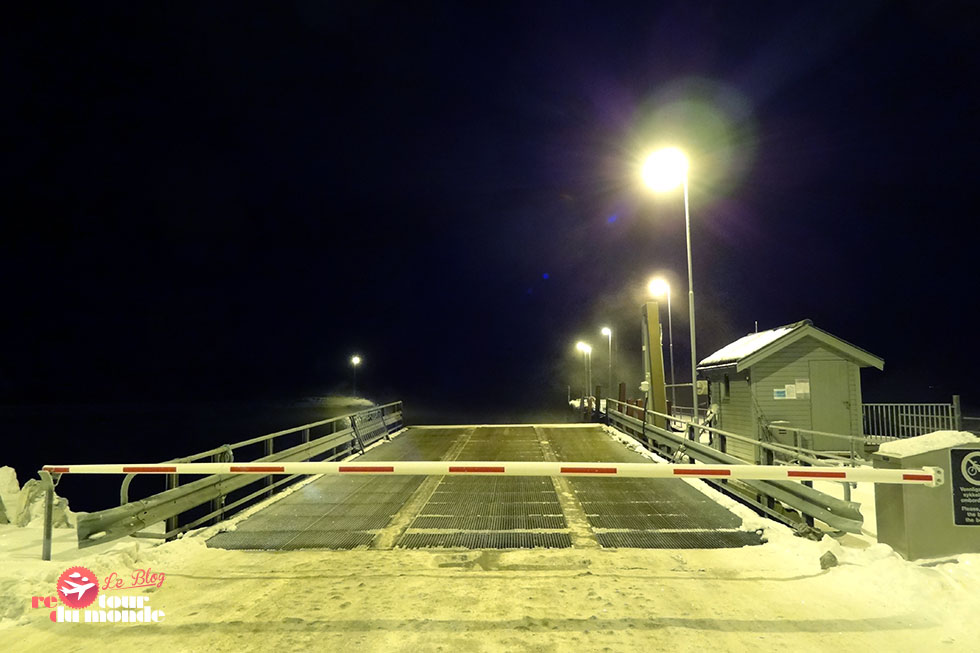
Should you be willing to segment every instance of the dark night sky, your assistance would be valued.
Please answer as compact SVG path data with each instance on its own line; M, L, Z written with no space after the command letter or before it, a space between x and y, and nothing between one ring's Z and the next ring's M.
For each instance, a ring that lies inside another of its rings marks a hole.
M603 322L621 334L620 358L639 366L639 308L644 280L655 270L673 274L677 370L687 371L686 262L681 194L653 196L637 187L637 162L652 146L668 141L686 148L692 157L691 205L700 357L751 331L811 317L817 325L886 359L885 372L865 372L865 397L877 401L942 401L959 392L967 405L980 405L976 323L968 319L977 303L977 136L980 11L974 2L814 3L404 3L304 1L265 4L88 3L57 8L34 5L2 21L3 219L0 260L5 298L0 331L0 402L283 396L328 392L348 381L347 357L355 350L364 354L363 386L378 396L507 405L559 402L582 381L571 343L586 336L599 348Z

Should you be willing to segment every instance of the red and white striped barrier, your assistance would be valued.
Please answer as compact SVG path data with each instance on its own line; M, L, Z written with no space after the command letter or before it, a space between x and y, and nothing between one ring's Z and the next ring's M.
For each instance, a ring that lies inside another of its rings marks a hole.
M711 465L632 463L600 463L471 461L396 461L390 462L175 463L171 464L53 465L42 467L51 474L305 474L347 474L513 476L550 476L654 478L695 478L794 481L824 480L900 484L917 484L935 487L943 483L942 468L928 467L918 470L902 470L842 467L827 468L751 465Z

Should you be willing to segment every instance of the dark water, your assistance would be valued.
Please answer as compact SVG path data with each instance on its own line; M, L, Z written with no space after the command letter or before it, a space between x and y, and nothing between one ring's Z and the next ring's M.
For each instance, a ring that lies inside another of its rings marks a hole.
M225 444L358 411L365 407L327 404L322 400L311 398L292 401L242 401L0 406L0 437L3 443L0 465L13 466L21 484L37 475L37 470L47 464L122 463L155 462L185 456ZM57 493L67 497L73 510L95 510L117 505L122 476L67 476L62 478Z

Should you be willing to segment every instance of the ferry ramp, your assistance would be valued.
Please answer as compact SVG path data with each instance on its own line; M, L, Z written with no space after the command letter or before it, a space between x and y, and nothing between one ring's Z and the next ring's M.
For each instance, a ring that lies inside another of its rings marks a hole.
M565 548L652 548L685 549L737 547L762 544L758 533L741 529L741 519L684 481L675 479L458 476L430 476L323 475L236 523L236 528L210 537L208 547L251 550L439 548L470 549ZM597 425L558 425L410 427L400 435L369 450L357 461L486 461L653 462L630 450Z

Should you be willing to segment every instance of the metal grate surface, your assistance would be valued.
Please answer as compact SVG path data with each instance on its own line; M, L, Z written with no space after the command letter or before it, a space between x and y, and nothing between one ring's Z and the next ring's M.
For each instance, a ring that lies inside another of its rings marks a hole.
M379 530L385 528L423 481L421 476L363 477L324 476L240 522L236 530L220 533L206 541L209 547L230 549L279 550L314 549L347 549L370 545ZM383 460L387 458L410 460L436 460L443 456L459 436L457 429L427 431L423 434L407 434L368 452L360 460Z
M732 548L762 544L760 537L756 532L738 531L621 531L617 532L597 532L597 539L602 547L615 548L693 549Z
M460 548L467 549L570 548L569 526L551 478L443 476L420 508L400 528L408 527L393 544L398 548ZM422 476L324 476L241 521L236 529L209 538L208 546L235 549L289 550L298 549L347 549L378 545L377 534L388 527L425 480ZM614 548L719 548L761 544L758 534L735 530L742 524L740 519L685 482L650 479L577 478L567 480L599 546ZM559 460L579 461L650 462L619 444L594 427L573 428L481 427L416 430L409 432L368 452L361 460L438 460L450 456L458 460L545 460L549 448Z
M571 548L571 539L567 533L487 532L460 532L447 534L437 533L409 533L402 537L397 547L410 549L429 548L503 549L534 548Z
M435 516L421 515L413 521L410 528L467 531L486 530L493 531L516 530L553 529L563 529L567 526L563 515L533 515L520 514L512 515Z

